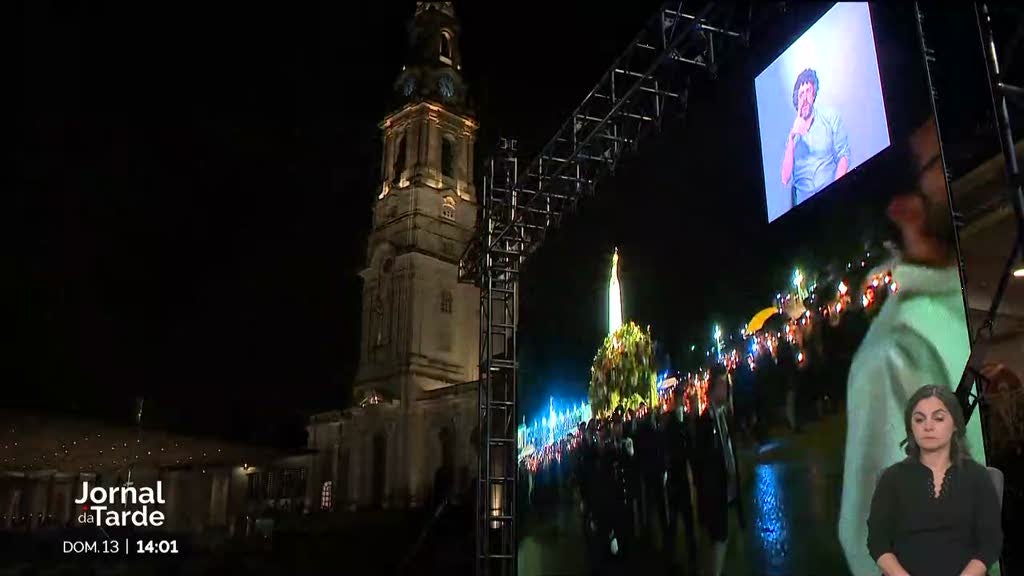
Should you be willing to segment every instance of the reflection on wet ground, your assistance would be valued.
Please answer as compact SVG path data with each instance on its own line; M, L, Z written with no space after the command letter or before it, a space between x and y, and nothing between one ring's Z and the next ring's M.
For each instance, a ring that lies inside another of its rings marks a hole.
M754 493L751 523L753 530L751 541L759 544L760 551L769 565L770 571L783 567L789 552L787 544L791 535L786 515L788 508L783 498L783 491L780 485L780 476L784 475L783 464L779 463L759 464L755 468L752 488Z
M841 491L842 447L843 430L838 426L842 422L829 422L787 441L787 445L781 450L760 454L753 468L747 501L751 502L750 533L746 535L743 548L729 562L743 573L772 575L795 574L845 574L846 570L838 540L836 526Z
M733 525L725 571L729 575L848 575L838 539L836 524L841 491L842 461L845 420L839 416L806 426L802 434L786 434L758 447L747 447L740 452L744 486L744 507L747 517L747 529L742 533ZM565 499L558 509L544 514L531 514L523 528L525 534L519 545L519 574L574 574L588 572L580 519L572 502ZM637 552L622 572L650 574L664 573L665 559L653 550L660 547L659 541ZM684 546L679 546L680 556L674 560L677 566L693 566L691 560L685 557Z

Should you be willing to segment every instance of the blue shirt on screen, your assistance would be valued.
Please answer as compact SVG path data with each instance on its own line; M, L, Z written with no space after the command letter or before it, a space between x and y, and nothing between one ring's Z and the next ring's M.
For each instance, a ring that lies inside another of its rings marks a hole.
M794 206L806 200L834 181L839 160L845 156L849 160L850 154L847 132L838 113L828 108L815 105L814 117L811 125L806 134L795 138L793 154L792 194Z

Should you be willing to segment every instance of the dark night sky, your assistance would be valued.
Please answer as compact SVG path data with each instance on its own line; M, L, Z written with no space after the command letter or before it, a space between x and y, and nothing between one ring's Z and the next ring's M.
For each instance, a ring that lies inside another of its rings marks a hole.
M235 8L170 4L85 5L27 2L23 8L24 97L17 160L22 179L14 201L15 402L125 419L136 396L145 395L157 422L177 427L257 439L279 439L302 422L302 412L339 407L347 400L358 352L359 288L380 149L377 124L390 107L392 83L402 64L413 2L240 5ZM651 325L670 353L702 343L715 319L731 327L758 308L779 280L769 275L779 267L771 249L750 239L765 229L750 81L741 90L728 83L697 95L686 123L655 136L535 258L523 283L524 382L532 399L546 395L550 383L579 395L602 331L608 258L613 245L622 251L626 317ZM599 3L575 1L518 3L456 2L462 25L463 72L471 84L483 128L476 157L487 156L499 132L515 136L532 152L549 137L656 8L658 2ZM738 171L695 159L698 151L748 159ZM718 310L735 311L735 317L714 317Z

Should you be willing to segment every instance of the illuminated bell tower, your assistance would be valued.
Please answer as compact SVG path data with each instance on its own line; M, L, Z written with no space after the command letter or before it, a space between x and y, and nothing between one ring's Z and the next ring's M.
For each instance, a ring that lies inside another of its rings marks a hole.
M360 367L353 391L357 402L383 398L406 405L425 393L463 382L474 381L478 378L479 294L475 287L458 283L458 260L475 230L478 209L473 181L473 149L478 126L467 103L466 87L460 73L459 25L451 2L419 2L409 29L409 54L394 84L397 106L380 124L383 145L379 187L373 209L373 224L368 243L367 266L361 273L364 283Z

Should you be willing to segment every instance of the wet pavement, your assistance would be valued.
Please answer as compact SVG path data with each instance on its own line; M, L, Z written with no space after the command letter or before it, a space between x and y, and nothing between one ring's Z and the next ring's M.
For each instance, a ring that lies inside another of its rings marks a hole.
M746 530L741 532L735 524L735 515L731 516L730 539L725 571L727 575L777 576L812 575L848 575L836 529L841 490L843 443L845 435L845 420L838 415L806 426L800 434L781 432L774 435L775 439L760 446L747 445L740 449ZM532 513L525 521L519 547L519 573L523 575L588 573L581 521L572 498L564 497L556 509L544 514ZM660 553L660 534L645 538L625 566L616 567L614 572L652 574L698 574L686 568L695 564L686 555L680 534L679 557L674 559L675 569L666 570L667 560Z

